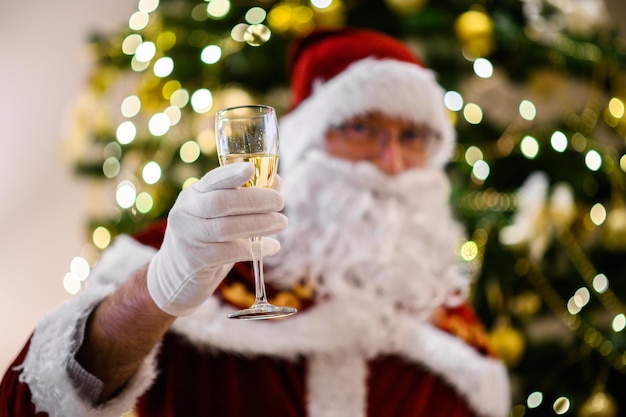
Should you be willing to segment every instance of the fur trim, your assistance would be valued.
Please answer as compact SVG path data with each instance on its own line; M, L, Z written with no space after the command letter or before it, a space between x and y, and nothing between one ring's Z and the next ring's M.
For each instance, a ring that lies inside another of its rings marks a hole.
M249 356L268 355L289 359L302 355L312 359L318 373L312 377L317 384L309 394L310 410L317 410L313 417L328 415L325 406L333 394L329 392L339 389L333 385L333 377L324 371L329 363L340 364L346 362L345 368L361 376L360 368L354 361L364 362L380 354L396 354L421 365L450 383L469 403L478 414L487 417L501 417L507 415L510 405L510 395L507 371L501 361L483 356L464 342L413 316L388 309L384 306L354 305L355 300L336 300L322 304L284 320L266 321L233 321L226 318L231 309L219 305L217 299L210 299L194 315L178 319L173 330L185 336L199 348L219 349ZM366 379L353 380L350 386L343 386L338 394L349 392L356 396L346 407L350 408L350 413L342 414L359 416L360 392L365 389ZM326 382L320 381L325 376Z
M477 414L486 417L500 417L507 416L510 411L510 389L507 369L500 360L483 356L479 354L471 347L456 337L443 332L428 324L409 320L406 324L407 331L404 336L404 343L400 342L397 349L411 359L416 361L440 376L462 394Z
M301 157L310 148L321 148L323 136L328 127L341 122L346 119L368 111L377 110L420 123L425 123L441 132L441 141L429 159L429 165L436 167L440 167L447 163L452 154L456 135L443 102L444 91L437 83L433 72L413 64L394 60L380 60L369 58L355 62L341 73L325 83L318 83L314 88L313 94L305 100L294 110L281 118L279 125L281 140L281 170L286 173Z
M488 417L502 417L508 413L509 389L507 373L501 362L484 357L460 340L411 315L396 311L383 305L373 308L365 300L336 298L285 320L261 321L236 321L225 318L232 309L221 305L217 298L211 298L191 316L179 318L171 330L185 336L200 349L219 349L249 356L270 355L288 360L304 354L310 361L308 405L311 417L327 417L333 415L330 406L342 403L342 415L364 416L366 392L366 361L380 354L396 354L430 369L456 388L479 414ZM146 360L138 373L119 396L97 409L80 398L65 370L68 358L76 352L75 335L77 323L89 314L93 307L135 271L149 261L155 251L127 237L120 237L94 270L87 289L43 319L36 328L20 379L29 385L37 411L48 412L51 417L69 416L102 417L121 414L130 409L140 395L148 389L155 376L155 349ZM340 387L332 383L338 372L345 376Z
M309 360L307 377L308 397L307 409L309 417L335 417L339 416L362 417L366 416L367 402L367 388L365 382L367 378L366 362L359 355L313 355Z
M122 235L103 256L100 262L93 272L86 289L75 297L44 317L37 325L33 335L28 353L21 367L20 381L29 385L37 412L46 412L52 417L78 416L83 417L102 417L120 415L132 408L136 399L148 388L155 376L155 350L149 356L121 394L104 405L95 408L87 401L79 396L66 371L66 365L78 348L76 344L77 325L86 318L99 302L114 291L117 286L147 262L154 253L153 249L139 244L130 238Z

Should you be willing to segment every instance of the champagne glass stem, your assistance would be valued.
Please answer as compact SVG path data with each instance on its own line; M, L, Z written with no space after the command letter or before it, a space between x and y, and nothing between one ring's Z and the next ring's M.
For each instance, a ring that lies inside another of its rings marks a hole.
M268 303L264 280L263 267L262 244L262 238L258 237L251 237L249 238L252 254L252 259L255 282L255 305Z

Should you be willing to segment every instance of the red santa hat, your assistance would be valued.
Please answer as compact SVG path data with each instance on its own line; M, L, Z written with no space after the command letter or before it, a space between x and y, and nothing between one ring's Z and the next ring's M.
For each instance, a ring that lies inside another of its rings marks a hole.
M444 91L437 82L432 71L424 67L422 63L404 43L388 35L367 29L345 28L344 29L317 31L306 37L295 42L290 51L288 64L291 76L292 110L281 118L280 128L281 140L281 165L283 172L300 159L308 149L321 148L325 131L332 125L340 123L346 119L371 111L380 111L393 116L429 125L440 133L441 139L429 158L428 166L441 167L450 159L455 141L455 132L443 102Z

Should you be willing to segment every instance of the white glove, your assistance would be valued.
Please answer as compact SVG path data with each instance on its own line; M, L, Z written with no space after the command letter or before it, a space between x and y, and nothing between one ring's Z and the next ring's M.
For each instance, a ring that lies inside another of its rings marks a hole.
M266 236L282 231L287 225L287 218L279 212L284 206L283 198L276 190L265 188L238 188L252 178L255 168L249 163L238 163L217 168L207 173L203 178L180 193L168 216L168 222L162 246L150 263L147 273L147 281L149 293L159 308L169 314L176 316L189 315L210 296L235 263L253 259L248 238L253 236ZM268 256L278 252L281 246L275 239L263 237L263 255Z

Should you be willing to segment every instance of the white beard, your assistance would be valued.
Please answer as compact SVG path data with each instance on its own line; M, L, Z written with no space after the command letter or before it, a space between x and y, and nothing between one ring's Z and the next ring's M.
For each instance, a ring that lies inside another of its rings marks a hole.
M313 283L318 296L353 300L358 299L365 303L376 303L376 307L406 310L414 314L429 316L436 307L457 304L465 299L468 292L469 280L455 251L462 239L462 229L452 216L449 204L449 181L441 168L412 170L395 176L387 176L370 163L364 162L353 163L328 156L321 151L310 151L297 166L293 166L283 184L282 191L286 201L286 213L289 219L289 227L277 237L281 242L281 250L278 255L266 259L268 280L278 286L288 286L300 281Z

